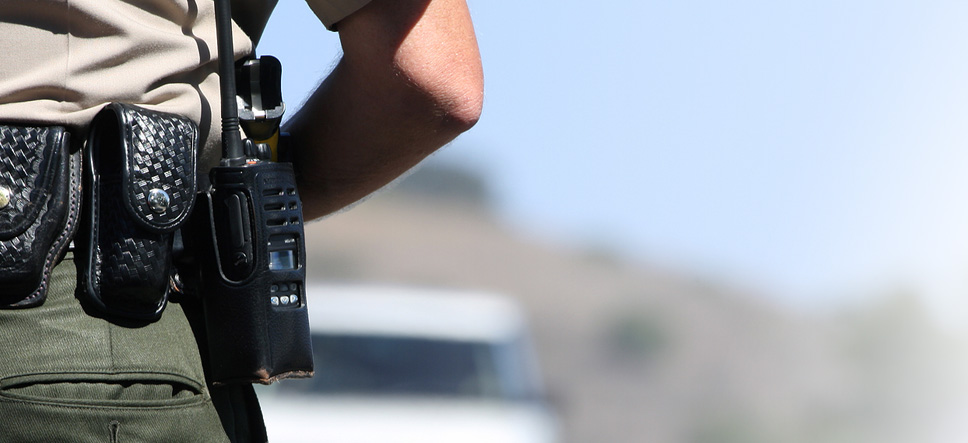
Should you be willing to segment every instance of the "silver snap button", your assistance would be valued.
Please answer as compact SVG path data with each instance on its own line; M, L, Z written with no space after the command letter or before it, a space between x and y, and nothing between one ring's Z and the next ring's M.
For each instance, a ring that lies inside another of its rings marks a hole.
M8 206L11 200L12 192L8 189L4 187L0 186L0 210Z
M170 202L169 195L163 190L155 188L149 191L147 197L147 203L152 210L157 213L163 213L168 209Z

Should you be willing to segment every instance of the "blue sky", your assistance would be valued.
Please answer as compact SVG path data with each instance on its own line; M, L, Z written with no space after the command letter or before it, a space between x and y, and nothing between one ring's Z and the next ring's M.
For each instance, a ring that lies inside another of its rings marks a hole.
M493 183L503 217L526 232L576 244L601 243L636 258L756 286L782 300L809 305L853 298L901 287L922 293L952 324L968 323L968 128L968 33L964 26L968 4L956 1L619 1L595 4L570 0L513 3L469 0L485 64L486 98L483 120L435 159L478 168ZM303 2L286 0L277 8L260 50L283 59L287 100L294 106L334 64L339 50L337 36L323 30Z

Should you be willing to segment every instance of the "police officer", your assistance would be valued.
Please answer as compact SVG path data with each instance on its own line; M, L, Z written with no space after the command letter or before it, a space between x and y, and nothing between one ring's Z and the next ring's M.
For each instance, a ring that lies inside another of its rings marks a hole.
M76 296L77 274L70 251L53 269L44 303L35 307L0 311L0 418L0 441L144 441L201 442L266 440L257 404L250 388L214 388L207 384L189 318L192 308L173 299L158 321L126 322L96 314ZM292 134L306 219L323 216L357 201L386 184L475 124L481 112L483 84L479 53L465 0L306 0L325 27L338 32L345 55L285 129ZM123 102L187 117L198 125L200 135L199 174L203 176L219 157L219 105L214 8L209 0L2 0L0 10L0 125L64 125L70 133L74 151L82 148L91 119L109 102ZM252 53L276 0L234 1L233 15L237 58ZM313 43L293 40L294 46Z

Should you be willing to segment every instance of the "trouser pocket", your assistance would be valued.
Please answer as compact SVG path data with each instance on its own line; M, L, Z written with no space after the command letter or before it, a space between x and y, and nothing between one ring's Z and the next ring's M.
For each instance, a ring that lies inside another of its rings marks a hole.
M211 442L228 441L218 416L206 391L193 380L181 376L166 374L87 374L55 373L10 377L0 381L0 416L5 417L0 423L0 434L7 441L137 442Z

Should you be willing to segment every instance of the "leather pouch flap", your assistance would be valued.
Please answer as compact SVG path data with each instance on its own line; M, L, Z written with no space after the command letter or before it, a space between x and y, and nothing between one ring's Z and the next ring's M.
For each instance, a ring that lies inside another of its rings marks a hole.
M183 117L172 114L155 112L132 105L114 103L108 107L118 115L119 131L123 161L121 167L124 205L138 223L149 232L161 233L174 231L186 220L194 205L196 192L196 175L197 128L193 122Z
M66 132L62 127L28 127L0 126L0 194L0 240L8 240L21 234L33 225L42 209L53 192L54 179L59 170L57 162Z

